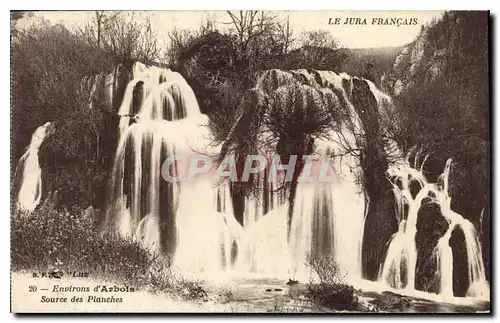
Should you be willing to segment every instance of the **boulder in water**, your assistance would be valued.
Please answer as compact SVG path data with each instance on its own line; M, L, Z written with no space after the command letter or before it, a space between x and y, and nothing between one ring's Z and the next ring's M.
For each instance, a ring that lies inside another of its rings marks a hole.
M417 180L412 179L410 182L409 186L411 195L414 200L415 198L422 188L422 187L421 183Z
M443 236L448 229L449 225L447 221L442 214L440 205L434 202L429 198L423 198L421 207L418 212L417 226L417 232L415 238L417 253L416 273L415 282L415 289L434 293L439 291L439 277L435 274L439 272L437 261L434 255L434 251L440 238Z
M452 248L453 260L453 292L454 296L462 297L466 296L467 291L469 286L468 278L467 253L467 247L465 241L465 237L463 231L459 227L455 227L452 232L450 237L449 244Z

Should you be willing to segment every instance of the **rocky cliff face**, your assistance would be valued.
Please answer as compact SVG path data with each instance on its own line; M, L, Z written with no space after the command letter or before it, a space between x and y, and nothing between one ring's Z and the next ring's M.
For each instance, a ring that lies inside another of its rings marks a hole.
M405 138L399 138L400 145L406 150L413 146L422 149L422 156L428 156L423 171L428 181L434 182L448 157L454 159L450 175L450 183L451 209L469 220L480 233L485 264L489 266L489 247L490 163L489 101L488 94L488 14L484 12L467 12L453 11L444 13L440 19L422 27L414 41L404 47L395 60L392 71L385 74L381 79L381 88L393 97L398 116L402 118ZM454 261L462 264L463 244L459 233L453 234ZM454 287L456 295L461 295L465 292L459 288L462 284L457 283ZM420 288L433 289L425 282L420 282ZM420 254L423 265L427 256L423 250ZM457 264L453 270L466 270Z
M443 72L444 58L446 54L446 50L437 48L433 43L429 29L433 26L422 26L421 30L414 41L404 47L397 57L394 63L392 72L384 75L380 81L384 91L392 95L398 96L406 89L417 84L418 81L433 81Z

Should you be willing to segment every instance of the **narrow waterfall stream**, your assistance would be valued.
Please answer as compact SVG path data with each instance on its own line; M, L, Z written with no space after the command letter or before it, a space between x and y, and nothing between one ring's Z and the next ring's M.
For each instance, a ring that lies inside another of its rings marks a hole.
M34 132L30 143L25 152L21 157L17 165L14 177L14 193L16 197L16 208L24 211L31 212L38 206L41 201L42 195L42 186L41 169L39 164L38 155L39 149L49 130L52 123L48 122L37 128Z

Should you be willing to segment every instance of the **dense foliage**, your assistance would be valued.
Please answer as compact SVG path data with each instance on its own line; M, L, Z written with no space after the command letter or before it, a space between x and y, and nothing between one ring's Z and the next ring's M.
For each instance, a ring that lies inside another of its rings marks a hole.
M93 212L82 212L77 209L65 210L56 210L48 202L30 214L18 213L11 219L11 265L13 270L18 271L27 270L45 272L62 271L66 276L75 271L83 273L89 273L92 279L108 280L153 292L171 293L176 296L180 296L186 299L204 299L208 296L200 281L187 280L173 271L171 267L171 259L156 254L147 249L138 241L131 238L124 238L112 232L102 232L98 226Z
M27 28L17 28L16 22L31 13L14 12L11 16L12 37L12 87L13 161L18 160L29 143L33 130L47 121L54 122L56 130L44 142L40 151L40 162L43 170L44 192L59 190L58 205L86 207L89 203L98 208L104 207L106 188L116 146L117 107L133 61L141 61L147 63L157 62L160 56L157 36L149 21L139 22L131 13L97 12L91 14L87 25L71 31L59 24L53 25L43 20ZM196 31L175 29L170 34L170 46L166 57L173 69L185 76L197 95L202 111L209 115L215 141L224 141L238 117L253 107L252 95L249 91L262 71L272 68L288 69L307 68L311 69L342 70L344 60L356 74L350 51L341 49L334 36L324 31L307 31L295 39L288 21L283 21L269 13L257 11L245 12L228 12L229 29L223 31L217 30L215 21L208 21ZM114 72L119 63L121 67L121 89L111 103L105 96L105 75Z
M12 160L17 161L29 143L34 130L46 122L53 122L55 130L45 140L40 150L40 163L45 184L43 199L49 191L59 190L58 205L70 207L76 206L85 207L91 204L102 209L105 202L105 191L116 147L117 123L116 109L120 102L123 90L116 93L114 102L110 102L106 92L106 75L115 71L115 66L120 66L121 83L128 83L129 71L134 61L139 60L150 62L158 57L155 39L148 21L140 23L122 13L108 13L98 12L83 29L70 31L61 24L53 25L43 20L24 28L16 28L16 22L26 14L17 12L11 15L12 39Z
M197 95L202 111L210 116L211 125L216 142L225 140L236 120L241 114L254 108L254 104L250 90L263 71L270 69L297 69L302 68L332 70L339 69L345 56L334 38L330 33L322 31L311 31L303 33L297 40L293 38L293 32L287 21L282 21L266 12L243 12L237 13L229 12L231 28L225 31L218 30L214 21L208 21L197 31L174 31L171 35L171 66L185 76Z
M345 57L339 70L354 76L359 76L370 80L379 87L384 76L392 71L394 62L397 56L401 51L403 47L399 46L397 47L368 48L350 49L343 49Z
M345 273L343 273L336 261L333 258L324 256L315 256L309 255L307 259L307 263L319 282L310 281L307 285L306 296L318 304L327 308L339 310L352 310L358 308L358 298L356 294L356 290L352 286L345 283L344 280Z
M91 112L87 110L88 94L81 91L81 80L86 76L91 76L110 69L113 65L112 61L102 52L87 45L83 40L76 37L61 25L52 26L43 23L25 30L19 30L12 42L12 96L13 102L12 116L14 148L14 157L18 157L22 152L23 147L27 145L35 128L48 121L72 119L78 114L82 120L84 115Z

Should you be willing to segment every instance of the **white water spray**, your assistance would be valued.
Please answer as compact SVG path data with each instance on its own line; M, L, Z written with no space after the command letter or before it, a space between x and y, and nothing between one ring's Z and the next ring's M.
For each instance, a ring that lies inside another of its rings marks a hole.
M19 183L19 188L17 192L17 208L28 212L32 212L37 207L41 200L42 188L41 169L39 163L38 155L40 147L48 132L51 124L52 123L48 122L37 128L33 134L30 144L25 152L20 159L16 168L15 181Z
M228 184L216 185L202 178L190 183L165 183L161 177L161 164L167 156L186 154L203 151L208 154L217 154L220 147L210 147L206 116L200 113L194 93L182 76L171 71L137 65L120 109L120 140L113 173L113 190L107 219L125 235L135 236L155 250L171 252L176 266L186 275L211 278L225 276L229 273L246 276L254 273L260 276L308 280L310 272L305 263L308 254L333 257L347 275L347 280L355 284L361 277L361 246L366 205L362 190L358 184L360 176L359 160L351 150L355 151L364 130L356 110L350 101L353 80L347 75L317 70L319 80L300 70L297 75L305 75L311 84L303 86L296 92L302 94L305 112L310 98L326 100L328 108L339 100L344 102L344 117L326 137L314 142L315 153L329 154L333 166L328 169L334 181L328 182L299 183L294 203L290 206L288 198L278 194L278 182L261 182L266 188L259 197L246 197L243 212L243 227L235 220L233 203ZM410 292L414 290L417 249L415 242L419 206L423 199L431 196L439 204L450 227L438 243L435 250L440 278L439 288L442 295L453 296L452 285L453 259L449 241L452 229L458 227L464 232L467 248L470 287L468 295L485 296L488 290L478 237L471 223L449 209L448 184L449 165L443 174L446 188L440 189L436 184L428 183L422 173L424 164L429 157L425 156L421 164L410 167L408 162L391 169L392 174L401 178L402 186L393 185L399 229L390 242L379 280L389 288L405 289ZM295 80L291 73L273 70L257 82L257 89L266 95L284 96L293 92L288 88ZM390 105L390 99L369 83L370 88L378 104ZM410 191L410 179L419 183L421 188L414 198ZM142 92L137 91L139 105L134 107L134 91L142 86ZM268 201L265 208L263 200Z
M485 298L489 298L489 287L486 278L480 242L476 230L472 223L459 214L451 210L451 198L449 194L449 177L452 164L451 158L446 162L446 166L437 183L428 183L422 172L423 166L418 167L417 160L422 151L417 151L413 167L409 167L408 158L405 164L391 169L392 174L401 180L401 189L394 183L395 199L398 206L408 204L408 215L406 220L404 214L400 214L405 208L397 207L398 212L397 216L400 220L399 229L394 235L390 243L386 257L380 277L380 281L395 289L404 289L410 293L415 291L415 273L417 262L417 251L415 239L417 232L418 211L424 198L429 198L440 206L441 213L448 224L448 229L438 241L433 252L437 264L438 294L447 299L453 298L453 253L450 243L451 233L456 227L464 233L467 252L468 280L469 288L466 296L471 296ZM410 191L410 180L419 182L421 188L414 198ZM426 155L422 164L428 159Z
M222 188L218 188L206 179L197 179L193 182L167 182L162 177L161 171L163 162L170 156L193 156L197 154L215 154L219 148L210 148L210 134L207 127L208 118L200 112L194 93L180 74L168 70L136 64L133 70L133 80L128 84L122 104L118 113L121 117L120 126L120 139L114 164L112 183L112 192L107 211L108 223L116 228L123 236L133 236L154 251L169 254L173 257L173 264L185 275L202 276L219 274L230 268L234 259L241 228L234 218L229 202L229 195ZM134 106L134 93L139 85L143 89L136 94L138 106ZM216 211L222 197L224 213ZM129 126L130 118L134 119L134 123Z

